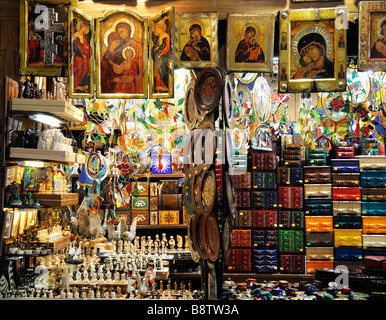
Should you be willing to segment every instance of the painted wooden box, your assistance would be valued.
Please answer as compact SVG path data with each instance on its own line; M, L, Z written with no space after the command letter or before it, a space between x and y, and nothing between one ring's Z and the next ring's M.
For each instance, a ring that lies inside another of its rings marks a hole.
M178 210L159 210L158 213L158 221L159 225L179 225L180 223L180 211Z
M304 184L304 194L305 198L316 197L331 197L332 192L331 188L331 184Z
M348 215L346 214L355 215L360 215L361 213L361 206L362 208L361 202L357 201L333 201L332 204L332 211L334 215Z
M331 183L331 167L329 166L306 166L303 168L304 172L304 183L310 184L314 184Z

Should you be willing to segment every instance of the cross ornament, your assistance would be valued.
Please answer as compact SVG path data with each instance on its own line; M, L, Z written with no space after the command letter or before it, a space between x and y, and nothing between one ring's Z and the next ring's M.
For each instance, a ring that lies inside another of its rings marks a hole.
M41 41L41 45L44 50L44 64L48 65L52 65L54 62L54 54L57 54L57 46L54 42L54 33L64 33L64 23L55 23L58 19L58 13L52 8L50 8L44 12L43 11L41 18L48 22L48 28L42 29L38 28L35 24L35 31L44 31L44 37Z

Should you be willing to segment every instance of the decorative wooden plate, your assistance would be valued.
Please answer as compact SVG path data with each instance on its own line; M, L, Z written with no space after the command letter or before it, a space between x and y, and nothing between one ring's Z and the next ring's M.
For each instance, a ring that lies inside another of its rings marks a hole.
M222 233L222 242L224 259L225 265L228 262L230 257L232 244L232 224L230 216L228 216L225 220Z
M215 130L214 125L210 122L206 122L200 129L202 130L202 134L201 141L202 142L201 149L203 165L202 166L202 170L208 170L211 165L213 164L214 160L215 153L216 147L216 143Z
M206 251L208 255L208 258L213 262L217 260L219 255L220 249L220 241L221 243L219 228L218 224L213 214L211 212L204 220L204 239L206 247Z
M205 219L208 217L201 214L196 214L193 225L192 232L194 232L193 238L194 242L194 244L200 257L205 260L209 259L209 255L206 249L205 239L204 234L204 229Z
M232 83L231 79L229 75L226 75L224 81L223 93L222 98L223 104L222 102L222 107L224 111L223 113L228 127L233 129L232 114L232 94L233 90Z
M228 203L229 208L231 216L234 220L235 217L237 212L236 208L235 193L235 192L233 184L233 180L232 180L231 176L227 175L226 178L226 191Z
M183 203L184 203L187 214L193 214L195 213L193 204L192 200L193 184L193 178L186 177L184 181L183 188L183 193L182 191L183 199Z
M195 238L196 233L194 227L195 229L195 224L199 214L193 214L188 216L188 225L187 232L188 236L187 238L191 256L193 261L197 263L198 262L200 261L200 256L196 247L194 238Z
M214 110L215 107L217 107L222 93L222 79L219 70L213 67L207 67L202 70L199 74L196 80L194 89L195 93L195 101L198 109L205 113L208 113Z
M203 174L203 172L201 172L201 173L195 176L193 176L192 189L192 202L194 209L195 212L197 213L201 213L203 209L202 204L201 196L202 192L201 189Z
M201 198L202 211L201 211L204 215L208 215L211 211L213 208L215 202L216 196L216 181L215 174L213 170L209 170L203 172L201 180L201 194L200 198Z
M196 105L194 97L194 90L195 82L193 79L188 85L186 91L185 97L184 112L184 119L187 126L189 130L195 129L194 128L198 119L198 114Z

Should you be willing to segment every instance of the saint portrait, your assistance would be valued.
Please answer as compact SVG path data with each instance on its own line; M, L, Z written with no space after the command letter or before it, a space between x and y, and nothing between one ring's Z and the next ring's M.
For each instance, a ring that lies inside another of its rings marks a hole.
M336 19L342 15L347 15L347 10L342 10L339 14L336 10L329 8L318 10L318 14L313 9L291 10L287 11L280 14L279 60L279 68L280 72L279 81L279 92L336 92L345 90L346 82L346 29L340 29L336 28ZM323 19L319 18L323 15Z
M170 98L173 96L174 82L174 35L173 31L174 21L174 7L171 7L164 10L158 15L149 20L149 28L150 50L149 73L150 92L149 93L150 98Z
M321 33L311 32L301 37L297 44L297 48L295 48L300 56L298 62L300 66L297 71L292 78L295 79L306 79L329 78L334 78L334 64L327 56L327 44L325 39Z
M175 62L177 67L192 68L217 67L218 63L218 49L217 32L218 16L217 12L210 12L208 13L181 13L176 16L176 30L175 37L176 41Z
M147 29L147 20L140 17L127 11L116 11L107 15L103 18L97 19L97 80L98 86L97 95L100 97L113 97L117 95L134 98L147 97L147 75L145 71L147 68L147 38L145 30Z
M69 72L69 95L72 97L91 97L94 92L94 82L93 80L94 68L93 31L93 21L91 17L89 17L75 8L74 8L69 11L70 19L70 29L69 33L70 41Z
M380 19L379 20L379 25L377 25L377 37L373 44L371 48L370 54L370 58L373 59L385 59L386 57L386 14Z
M274 31L274 15L268 14L229 14L227 22L228 27L226 53L226 61L228 71L261 72L272 72L273 47Z
M361 1L359 4L359 26L358 28L359 32L358 55L358 71L377 70L386 70L386 1Z

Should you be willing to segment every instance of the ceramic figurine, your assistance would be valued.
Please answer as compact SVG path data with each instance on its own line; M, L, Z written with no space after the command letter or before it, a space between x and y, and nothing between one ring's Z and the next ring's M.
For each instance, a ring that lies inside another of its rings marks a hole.
M22 201L20 199L20 184L14 181L11 185L12 189L11 188L11 193L9 201L10 206L11 205L22 205Z
M24 200L23 205L28 206L33 206L35 202L34 201L32 197L32 193L31 191L27 191L26 196Z

